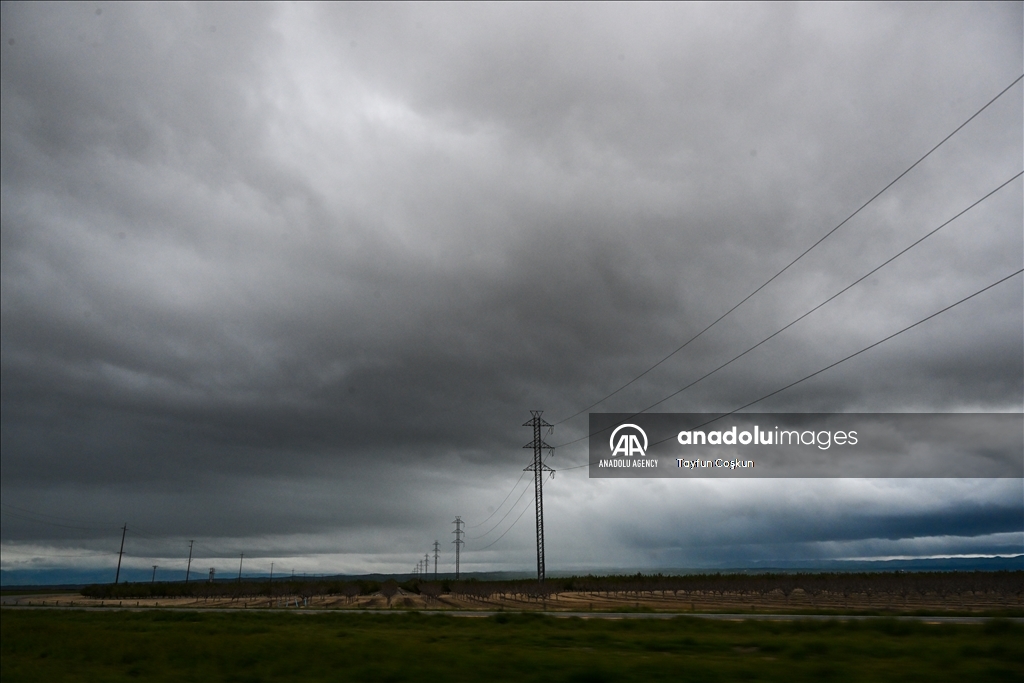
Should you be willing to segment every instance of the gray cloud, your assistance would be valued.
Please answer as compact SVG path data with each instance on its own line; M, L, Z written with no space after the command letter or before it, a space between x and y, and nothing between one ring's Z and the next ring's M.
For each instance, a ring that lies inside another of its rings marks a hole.
M5 503L48 515L49 524L4 507L3 543L106 543L126 519L169 543L200 534L216 545L315 556L341 544L378 559L336 559L379 568L448 534L455 513L476 523L496 508L526 462L524 420L532 407L559 421L617 388L702 329L847 216L1021 73L1020 5L975 3L935 6L363 6L100 5L3 5L0 217L2 221L2 490ZM952 216L1020 170L1022 93L1020 83L916 169L714 330L597 409L628 412L649 405L757 342ZM1019 179L877 274L731 367L659 406L658 410L713 411L733 409L884 337L1021 267L1023 200ZM1014 280L757 408L778 411L1021 411L1024 391L1024 317L1020 281ZM937 484L904 483L883 515L854 515L860 501L821 499L757 533L767 550L740 534L722 556L751 560L799 544L928 537L987 538L1021 529L1019 489L994 503L970 485L927 514L913 511ZM590 520L620 495L574 470L557 477L549 504L573 533L563 564L589 563ZM478 566L529 566L529 525L521 522ZM628 566L634 547L620 537L599 535L607 555ZM659 524L652 525L646 562L669 561ZM560 425L551 443L566 443L584 434L584 416ZM557 450L556 467L584 462L583 444ZM650 503L670 517L679 509L678 496L663 490ZM832 534L807 530L814 519L846 519ZM768 487L756 497L755 512L785 490Z

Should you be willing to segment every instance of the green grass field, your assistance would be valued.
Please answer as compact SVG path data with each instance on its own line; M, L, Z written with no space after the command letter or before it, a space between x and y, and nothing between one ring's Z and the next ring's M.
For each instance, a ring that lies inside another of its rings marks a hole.
M418 614L303 614L154 612L96 612L4 609L0 621L0 676L5 683L24 681L546 681L849 681L1024 681L1024 626L999 620L982 625L935 625L889 620L862 622L721 622L682 617L669 620L581 620L509 613L480 619Z

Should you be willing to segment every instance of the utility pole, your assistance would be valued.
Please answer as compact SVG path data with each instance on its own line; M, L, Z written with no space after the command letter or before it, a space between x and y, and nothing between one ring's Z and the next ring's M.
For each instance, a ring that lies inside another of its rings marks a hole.
M119 574L123 552L123 549L126 531L126 522L122 529L122 537L119 554L117 569L115 577L115 586L119 581Z
M424 557L423 564L423 575L426 576L429 571L429 553L426 553Z
M188 584L189 580L190 568L192 556L192 552L194 540L190 540L190 545L188 563L187 567L185 583Z
M545 560L542 487L543 475L545 471L555 472L552 468L543 463L542 453L543 449L550 449L553 453L553 448L542 440L541 431L543 427L554 427L540 417L543 411L537 410L531 410L532 419L522 425L532 427L534 438L532 442L524 446L524 448L532 448L534 452L533 463L523 471L532 471L535 475L535 504L537 547L537 573L539 582L545 580Z
M273 575L274 563L273 561L271 565L270 577L270 581L272 584L273 579Z
M240 583L242 570L242 562L244 558L244 553L243 553L241 554L240 555L240 560L239 571L238 575L237 582Z
M152 576L151 583L155 583L155 576L158 565L153 565L152 568L153 568L153 572Z
M434 580L437 581L437 574L439 551L439 541L435 540L434 545Z
M456 540L452 542L456 545L456 580L460 579L460 549L464 542L460 537L465 533L462 529L463 522L460 516L457 516L453 522L456 526L456 530L452 532L456 535Z

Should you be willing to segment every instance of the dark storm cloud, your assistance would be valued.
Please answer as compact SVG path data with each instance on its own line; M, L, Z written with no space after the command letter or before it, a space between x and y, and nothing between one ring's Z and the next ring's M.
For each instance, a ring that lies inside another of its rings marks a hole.
M707 325L840 221L1021 73L1020 5L857 6L588 6L224 5L7 5L2 9L2 450L4 500L25 509L118 525L130 516L161 535L355 534L355 545L445 533L453 515L495 507L523 465L527 410L540 407L558 421L620 386ZM1021 169L1020 84L788 273L683 352L599 408L634 411L655 402L768 335L961 210ZM1020 268L1022 199L1019 179L836 302L658 410L730 410L857 350ZM1021 284L1015 280L766 404L764 410L1021 410L1023 370ZM90 536L5 514L4 541ZM980 513L969 534L1006 532L1004 513ZM560 425L553 444L582 436L586 418ZM560 467L584 461L584 448L559 450ZM884 528L854 516L853 525L886 539ZM940 530L949 511L939 510L929 529Z

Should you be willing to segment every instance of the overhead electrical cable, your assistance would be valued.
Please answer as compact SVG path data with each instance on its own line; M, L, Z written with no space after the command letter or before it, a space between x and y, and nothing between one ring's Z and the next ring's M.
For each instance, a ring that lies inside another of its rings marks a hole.
M519 478L504 499L487 518L478 524L465 527L468 529L478 528L484 524L499 511L504 504L515 490L523 479L527 471L524 469ZM544 458L546 459L550 458L553 454L554 449L552 447ZM474 539L478 539L490 533L489 531ZM521 492L520 497L521 498L523 494ZM515 508L515 502L512 507ZM508 512L504 515L507 516ZM518 498L516 502L518 504ZM511 507L509 511L511 513ZM491 531L493 531L492 527Z
M837 225L820 238L780 270L720 316L673 351L613 391L579 411L555 423L561 424L590 410L618 393L646 375L692 343L771 283L823 242L906 175L1002 96L1024 78L1024 73L1018 77L938 143Z
M99 531L120 530L120 527L115 527L112 525L109 529L105 527L86 527L47 521L44 519L34 519L28 515L56 520L63 522L74 522L75 520L65 517L38 512L0 502L0 506L7 508L12 511L10 514L42 524L88 531Z
M527 511L531 509L532 505L536 498L534 497L530 502L523 510L513 523L498 537L488 545L478 549L474 549L475 552L486 550L495 544L511 530Z
M525 475L525 469L517 481L509 492L499 505L494 510L490 515L478 524L467 526L467 529L472 529L477 528L483 525L498 512L511 495L522 480Z
M527 486L505 514L498 521L493 527L486 532L478 536L466 538L468 540L478 540L486 536L496 529L515 508L526 493L531 489Z
M848 222L931 155L1024 78L1023 74L1017 77L1008 85L952 131L912 164L837 225L820 238L780 270L711 323L670 353L636 376L613 391L579 411L555 423L555 425L561 424L578 416L590 410L618 393L646 375L682 350L737 309L789 269ZM730 363L759 346L827 303L852 287L926 238L945 225L944 224L905 249L861 278L806 313L772 335L737 357L729 361ZM1009 182L1008 181L988 195L963 211L969 210ZM589 435L560 445L561 447L577 442L589 437ZM522 479L522 474L505 499L506 501ZM697 380L697 382L718 371L723 365ZM964 212L962 212L945 223L951 222ZM673 395L680 393L689 387L685 387ZM576 469L583 466L577 466L564 469ZM655 404L661 403L670 396Z
M22 513L10 511L7 514L11 515L17 518L25 520L34 523L63 528L87 531L96 531L99 529L69 525L38 519Z
M938 316L999 285L1024 272L1024 267L996 281L908 326L849 355L782 387L695 427L696 429L733 414L793 387L890 340ZM592 463L588 462L574 467L561 468L564 471L587 467ZM662 443L671 439L664 439L653 444Z
M1020 171L1010 178L944 222L834 294L830 296L773 333L722 364L674 392L660 399L654 403L632 414L634 416L644 413L685 391L751 352L829 303L886 266L971 210L1023 175L1024 171ZM591 433L574 440L561 444L555 448L564 447L589 438Z
M1000 279L946 307L902 329L819 370L746 404L704 423L700 427L740 411L814 377L881 344L934 318L1020 274L1024 273L1024 267ZM656 443L661 443L669 439L663 439Z
M166 536L161 536L153 532L140 529L136 524L134 524L129 530L133 532L133 536L156 541L166 541L170 538Z

